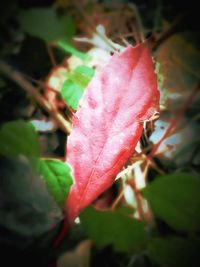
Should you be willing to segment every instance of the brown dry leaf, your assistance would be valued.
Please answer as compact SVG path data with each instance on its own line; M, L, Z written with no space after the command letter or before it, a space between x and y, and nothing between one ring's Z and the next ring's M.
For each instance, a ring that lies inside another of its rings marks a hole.
M164 76L164 82L163 87L171 93L179 93L187 95L187 91L191 91L196 85L200 78L200 53L193 44L188 42L181 35L177 34L167 40L159 49L156 54L156 59L161 65L161 72Z

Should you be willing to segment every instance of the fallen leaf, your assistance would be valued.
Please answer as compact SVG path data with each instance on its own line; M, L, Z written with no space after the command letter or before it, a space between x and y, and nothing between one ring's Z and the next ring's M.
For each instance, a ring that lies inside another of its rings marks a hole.
M135 147L141 136L143 128L143 121L149 119L158 108L159 100L159 92L157 86L157 80L151 55L147 45L144 43L135 47L129 46L121 53L115 53L102 71L98 72L90 82L81 100L73 121L73 129L71 134L68 139L67 148L67 161L71 164L75 182L69 195L67 205L68 220L72 222L79 213L102 193L111 186L114 181L116 176L130 156L134 153Z
M188 92L188 88L192 88L195 87L199 80L200 74L200 53L193 44L189 42L181 35L176 34L169 38L159 49L156 54L156 60L161 63L160 66L161 72L164 78L163 83L163 87L171 93L179 93L183 94Z

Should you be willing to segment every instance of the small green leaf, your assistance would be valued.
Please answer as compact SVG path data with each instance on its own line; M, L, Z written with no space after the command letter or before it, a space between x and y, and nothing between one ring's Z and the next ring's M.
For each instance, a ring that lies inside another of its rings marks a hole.
M79 65L81 66L78 66L70 76L70 79L79 84L82 88L86 87L91 79L94 75L95 74L95 70L92 68L88 67L84 65Z
M200 229L200 181L197 177L192 174L180 173L176 173L172 174L159 177L151 183L143 190L143 194L147 199L149 201L153 211L156 216L162 219L166 222L173 228L177 230L195 231Z
M195 267L200 266L200 258L199 254L200 248L200 240L196 239L187 239L176 237L171 237L167 238L157 238L152 240L149 244L148 249L150 256L151 260L152 259L162 267Z
M20 120L16 120L18 121L14 121L3 124L0 129L0 154L8 157L15 158L21 155L31 158L38 157L39 155L39 149L38 138L37 133L34 127L31 123Z
M31 8L31 9L20 12L18 19L20 24L24 31L31 35L42 39L43 40L47 42L52 41L57 41L63 39L68 40L72 38L72 37L75 33L75 28L74 23L71 17L65 16L63 16L59 17L55 9L50 7L51 8Z
M89 207L80 215L81 222L86 230L88 234L95 242L97 246L102 247L109 245L113 245L116 250L120 251L131 252L137 250L139 250L144 247L148 239L147 233L144 228L145 226L144 222L141 222L130 218L122 213L118 212L112 212L108 211L100 212L93 208Z
M59 160L53 159L41 159L39 163L39 172L41 176L45 182L47 186L48 192L52 195L59 206L63 206L66 199L69 191L72 184L73 179L72 181L71 169L69 165Z
M68 79L65 81L63 86L61 90L61 95L64 100L69 106L76 110L78 106L79 101L82 95L85 88L93 76L94 74L94 69L88 67L83 65L79 66L73 71L73 72L69 74Z
M64 101L71 107L75 110L77 109L79 101L83 93L83 88L78 84L69 79L65 81L61 90L61 95Z

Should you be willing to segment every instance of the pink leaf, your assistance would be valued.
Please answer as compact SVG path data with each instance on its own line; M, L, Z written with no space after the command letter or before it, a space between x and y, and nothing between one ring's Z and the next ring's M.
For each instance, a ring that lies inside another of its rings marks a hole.
M124 52L114 54L104 69L93 78L89 84L82 99L77 112L74 118L72 132L68 139L67 150L67 160L72 166L75 182L69 195L67 205L68 219L72 222L77 215L88 205L103 192L111 186L116 176L130 156L134 153L135 147L141 136L143 128L142 121L149 119L158 108L159 100L159 92L157 88L157 79L154 70L153 62L147 45L144 43L134 47L130 46L126 48Z

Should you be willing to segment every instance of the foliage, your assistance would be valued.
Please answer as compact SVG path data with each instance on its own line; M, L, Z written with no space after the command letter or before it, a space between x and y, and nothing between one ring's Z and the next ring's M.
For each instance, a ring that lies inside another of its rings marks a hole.
M3 155L9 157L16 157L20 154L27 157L35 157L39 156L39 144L37 138L37 133L34 128L34 126L30 123L25 123L24 121L20 120L18 121L10 122L6 123L1 127L0 132L0 137L1 141L0 146L1 155ZM26 137L27 138L22 138L22 136Z
M200 201L199 195L200 185L200 180L195 175L184 173L178 173L173 174L169 174L164 176L159 177L144 189L143 192L144 196L148 199L153 210L155 215L162 219L166 222L173 228L180 231L198 231L200 228L200 219L199 215Z
M185 12L183 3L179 1L152 1L148 2L135 1L134 5L129 1L74 1L18 1L2 3L0 22L1 33L0 88L0 249L1 261L10 266L12 260L21 266L120 266L136 267L199 266L200 232L199 127L200 111L199 100L200 54L198 50L199 42L198 16L196 11ZM188 3L187 9L193 7L192 3Z
M128 217L125 213L119 211L115 212L106 211L102 212L96 210L89 207L81 214L80 219L81 217L81 222L85 228L89 235L100 248L110 245L113 245L117 251L134 252L139 250L145 247L145 242L146 244L148 239L148 235L145 229L145 223Z
M47 185L47 188L54 197L57 203L62 206L65 200L70 187L72 183L72 179L70 167L65 163L59 160L47 159L39 159L39 145L37 133L33 125L29 122L18 120L20 121L9 122L3 125L0 131L1 144L0 142L1 155L13 159L18 159L22 158L28 163L30 163L36 174L38 173L43 179ZM21 138L24 134L27 138Z
M41 159L39 162L39 173L47 185L47 188L52 196L54 197L58 205L63 206L67 197L67 195L69 192L70 187L72 184L72 182L71 169L69 165L63 162L58 160L48 159Z
M75 110L77 109L79 101L82 95L85 88L88 84L88 83L93 76L94 74L94 70L91 68L83 65L79 65L72 73L71 72L68 76L67 80L65 81L61 90L61 94L62 98L66 101L67 104Z
M47 42L52 41L56 41L62 39L70 39L75 33L75 26L73 22L72 18L65 16L59 17L55 9L54 9L50 7L48 8L34 8L27 10L21 11L19 15L19 22L22 27L23 30L31 35L42 39Z
M134 48L131 46L127 47L122 53L114 55L104 69L94 77L87 88L86 92L81 100L81 104L76 112L73 123L73 129L67 143L67 159L74 171L75 183L69 195L67 207L70 221L77 217L80 211L86 207L102 193L111 186L113 180L134 151L137 143L141 137L143 126L139 121L144 120L148 120L151 116L150 110L157 110L159 99L159 93L155 74L153 68L153 63L146 45L141 44ZM142 75L147 78L141 81ZM102 125L102 116L105 122ZM111 152L114 145L115 149ZM124 77L120 80L118 77ZM137 101L136 105L133 104Z

